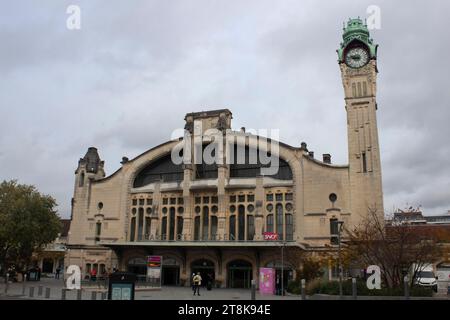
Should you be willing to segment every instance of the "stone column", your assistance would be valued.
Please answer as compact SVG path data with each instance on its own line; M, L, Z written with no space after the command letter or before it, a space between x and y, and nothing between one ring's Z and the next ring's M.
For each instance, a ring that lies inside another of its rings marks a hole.
M160 182L159 182L155 184L155 189L153 195L153 209L151 217L150 234L150 239L154 240L158 240L156 236L158 231L160 210L161 195L160 188Z
M264 216L263 214L264 210L263 206L265 194L263 184L263 176L257 176L256 180L255 199L256 206L255 213L255 235L254 240L259 241L263 240L263 235L262 235L264 223Z
M185 164L184 167L183 193L184 212L183 217L183 233L182 231L184 241L193 241L193 210L191 201L190 186L192 180L193 174L193 164Z
M227 199L226 195L225 186L225 182L227 181L228 171L228 167L225 163L221 165L218 165L218 183L217 187L218 203L218 218L217 239L221 241L226 240L226 223Z

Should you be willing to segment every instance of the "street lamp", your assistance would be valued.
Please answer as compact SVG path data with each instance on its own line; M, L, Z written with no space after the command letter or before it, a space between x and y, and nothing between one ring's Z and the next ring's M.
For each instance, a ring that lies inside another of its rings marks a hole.
M342 299L343 293L342 283L343 279L343 271L341 257L341 233L343 229L343 227L344 221L339 221L337 222L338 226L338 258L339 278L339 291L340 299Z
M281 295L284 296L284 248L286 244L286 241L284 240L282 241L281 250Z

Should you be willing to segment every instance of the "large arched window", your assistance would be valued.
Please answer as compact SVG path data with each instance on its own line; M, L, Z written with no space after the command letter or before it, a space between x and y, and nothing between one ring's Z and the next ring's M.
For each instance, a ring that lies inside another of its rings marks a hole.
M217 232L218 220L217 216L211 216L211 240L217 240Z
M79 180L79 187L83 187L84 185L85 174L83 171L80 175Z
M173 207L171 207L169 211L170 218L169 223L169 240L175 240L175 208Z
M235 178L246 178L255 177L262 174L261 168L267 168L271 166L271 163L266 164L262 164L259 155L259 149L245 147L245 160L243 164L238 160L243 160L244 157L239 157L239 153L242 153L244 149L235 145L234 152L234 160L230 166L230 177ZM272 175L267 175L270 177L281 180L292 180L293 178L292 172L290 167L288 163L284 160L280 158L275 158L278 163L278 169L277 173ZM265 157L269 157L272 155L264 153ZM273 165L277 165L274 162Z
M183 229L183 217L179 216L177 218L177 240L180 239L182 239Z
M293 240L293 215L291 214L287 214L285 215L286 231L286 240Z
M281 204L277 204L276 207L276 224L277 232L279 240L283 240L283 205Z
M136 188L144 186L148 184L161 181L163 182L182 181L184 177L184 172L183 168L181 164L178 165L173 163L171 158L171 154L169 154L151 163L139 172L134 181L133 187Z
M245 240L245 207L242 205L241 204L238 208L238 240Z
M268 214L266 218L267 232L274 232L274 227L273 229L274 223L274 219L273 214Z
M203 208L202 219L202 240L208 240L209 232L209 208L208 206L204 206Z
M167 238L167 217L163 217L162 219L161 226L161 240L166 240Z
M196 216L195 218L194 225L194 240L200 240L200 216Z
M235 240L236 238L236 217L235 215L231 215L229 218L229 240Z
M142 240L143 238L143 228L144 210L143 208L139 208L138 213L138 235L137 240Z
M253 240L255 235L255 229L254 220L254 216L252 215L247 215L247 240Z
M136 219L134 216L131 220L130 227L130 241L135 241L135 231L136 223Z

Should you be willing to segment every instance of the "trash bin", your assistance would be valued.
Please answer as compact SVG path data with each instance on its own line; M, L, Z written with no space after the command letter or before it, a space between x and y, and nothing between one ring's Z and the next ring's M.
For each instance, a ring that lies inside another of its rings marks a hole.
M135 287L135 283L137 278L135 274L131 273L117 272L110 275L109 281L108 292L108 300L134 300Z
M27 280L30 281L39 281L39 274L37 270L36 269L32 269L28 271L27 276Z

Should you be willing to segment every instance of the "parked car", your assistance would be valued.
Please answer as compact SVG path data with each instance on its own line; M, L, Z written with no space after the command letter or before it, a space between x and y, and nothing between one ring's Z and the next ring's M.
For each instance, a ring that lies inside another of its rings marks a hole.
M411 268L411 275L414 275L414 272L416 272L416 275L414 280L414 284L420 286L427 287L431 287L436 293L437 291L437 277L435 274L434 269L432 264L428 263L424 264L413 264Z

